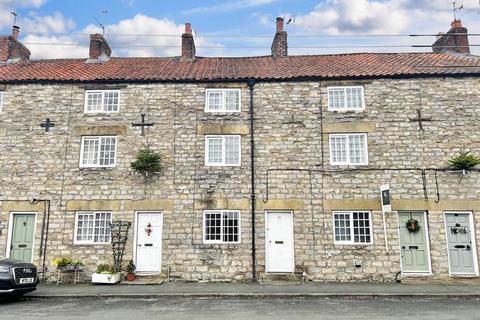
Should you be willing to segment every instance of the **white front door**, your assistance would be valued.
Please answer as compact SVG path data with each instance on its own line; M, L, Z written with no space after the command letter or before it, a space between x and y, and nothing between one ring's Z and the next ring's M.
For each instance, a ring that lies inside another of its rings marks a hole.
M284 211L280 212L266 212L265 216L266 222L266 272L274 272L289 273L294 272L294 249L293 226L293 213L289 211Z
M136 269L136 273L160 273L161 269L162 247L163 214L159 212L137 212L136 235L136 257L135 261Z

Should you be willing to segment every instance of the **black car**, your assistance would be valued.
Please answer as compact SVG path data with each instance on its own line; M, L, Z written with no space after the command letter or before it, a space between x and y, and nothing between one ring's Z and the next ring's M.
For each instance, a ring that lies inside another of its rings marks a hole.
M37 269L35 265L16 260L8 259L0 259L0 295L10 294L11 295L21 295L35 290L38 282Z

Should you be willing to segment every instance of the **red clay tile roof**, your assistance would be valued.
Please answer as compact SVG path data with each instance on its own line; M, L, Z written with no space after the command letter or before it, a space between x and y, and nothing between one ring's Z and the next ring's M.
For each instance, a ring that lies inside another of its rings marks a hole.
M86 63L86 59L29 60L0 66L0 82L21 81L142 81L193 81L258 79L259 80L282 80L311 78L316 79L368 78L429 76L463 74L480 75L480 57L449 54L445 53L359 53L357 54L348 54L297 56L275 59L269 56L233 58L198 57L193 62L183 60L178 57L156 58L112 58L105 63Z

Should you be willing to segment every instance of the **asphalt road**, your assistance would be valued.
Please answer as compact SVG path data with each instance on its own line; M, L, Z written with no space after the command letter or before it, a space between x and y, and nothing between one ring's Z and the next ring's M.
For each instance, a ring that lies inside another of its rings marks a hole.
M465 320L480 319L480 299L390 299L386 298L368 299L325 299L247 298L243 299L211 298L200 299L186 298L162 298L160 299L135 299L131 300L117 299L64 299L30 300L25 299L14 301L0 302L0 320L9 320L47 319L51 320L90 319L114 320L175 319L186 319L190 320L203 319L247 319L251 320L264 319L306 319L377 320L401 319L410 320L416 319L427 320L432 319L436 320L457 319Z

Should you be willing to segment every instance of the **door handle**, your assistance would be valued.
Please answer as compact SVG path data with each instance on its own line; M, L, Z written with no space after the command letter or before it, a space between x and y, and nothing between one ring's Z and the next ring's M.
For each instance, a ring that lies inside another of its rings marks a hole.
M138 243L138 247L141 247L143 245L139 244Z
M470 251L471 250L471 246L469 245L466 246L467 251Z
M404 246L402 246L402 249L406 249L406 247Z
M455 245L454 248L461 249L466 247L465 245ZM469 250L469 246L468 247L467 245L467 250Z

